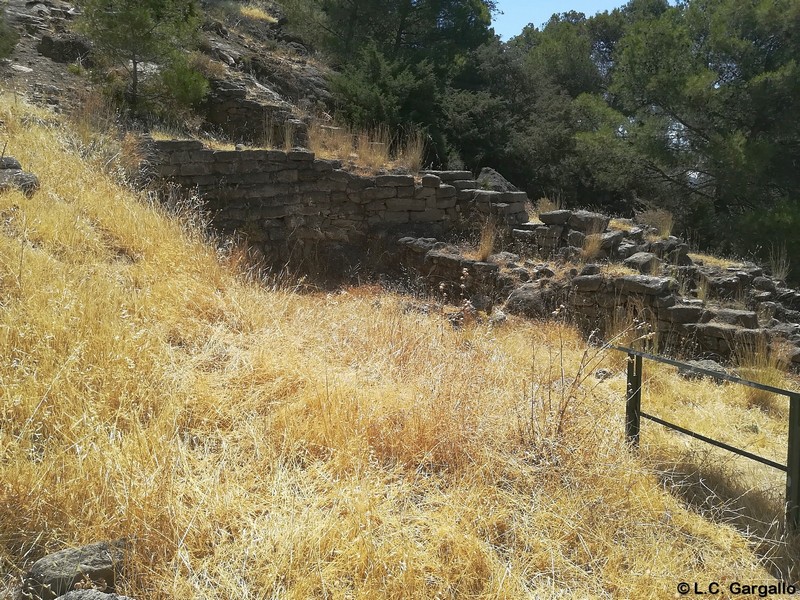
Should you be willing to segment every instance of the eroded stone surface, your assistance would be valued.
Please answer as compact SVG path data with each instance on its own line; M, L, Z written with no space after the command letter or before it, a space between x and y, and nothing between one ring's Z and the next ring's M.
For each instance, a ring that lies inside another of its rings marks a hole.
M121 572L125 556L126 542L119 540L111 542L98 542L78 548L65 549L42 558L35 563L24 578L23 593L31 594L44 600L52 600L72 590L76 583L86 578L113 591L117 577Z

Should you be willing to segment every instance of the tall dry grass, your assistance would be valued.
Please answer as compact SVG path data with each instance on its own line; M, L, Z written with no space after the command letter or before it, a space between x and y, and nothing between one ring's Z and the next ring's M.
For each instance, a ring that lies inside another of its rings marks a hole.
M356 130L344 125L326 125L319 121L315 121L308 127L309 148L320 158L335 159L353 163L369 171L374 171L382 168L391 169L403 168L415 174L422 170L425 151L425 135L417 129L412 129L402 132L394 133L386 126L380 125L370 129Z
M588 346L565 324L514 321L498 329L475 322L456 330L439 315L408 311L406 299L372 287L302 295L287 287L267 287L243 276L208 243L202 231L120 186L99 167L79 158L64 126L2 96L0 117L9 152L42 179L42 189L32 199L13 192L0 195L0 462L0 582L9 590L33 560L60 548L123 536L132 539L133 555L120 591L137 598L390 598L523 597L640 598L673 596L676 582L736 577L748 581L768 578L747 539L728 526L707 521L667 492L648 463L626 451L622 437L621 368L607 381L594 380L593 369L611 358ZM725 415L723 399L706 383L694 383ZM769 415L758 412L759 426L771 433Z

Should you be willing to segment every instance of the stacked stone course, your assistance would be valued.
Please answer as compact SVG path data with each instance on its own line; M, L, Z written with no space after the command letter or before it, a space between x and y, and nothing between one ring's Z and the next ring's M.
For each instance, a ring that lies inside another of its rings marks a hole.
M493 304L501 304L507 312L532 318L547 319L556 314L575 323L587 331L598 330L604 337L613 334L615 330L634 327L638 336L653 334L653 339L663 347L679 348L684 352L726 358L739 351L761 351L777 340L783 340L791 344L790 358L795 365L800 365L800 324L775 319L773 315L763 313L764 302L756 304L757 311L715 306L700 299L680 295L678 279L663 276L603 273L602 265L591 263L560 277L545 263L536 263L506 251L494 255L484 262L463 257L457 247L430 239L407 237L398 241L398 260L407 270L420 276L432 289L462 296L480 308L491 310ZM777 288L773 296L796 300L800 295L796 291ZM791 311L775 301L785 313ZM760 287L772 287L761 280ZM774 280L761 276L774 286Z
M452 172L425 173L419 181L410 175L396 174L361 176L342 169L341 161L318 159L307 150L214 150L206 148L198 141L150 141L149 168L156 179L170 181L184 188L196 190L211 213L214 225L224 232L238 232L274 262L283 261L299 252L301 257L318 256L321 246L331 249L363 249L371 238L383 238L394 233L420 233L442 236L460 219L457 188L443 181L454 181Z
M528 215L525 208L528 198L526 192L512 191L497 191L480 189L480 184L469 171L427 171L423 173L439 177L445 183L453 186L457 191L456 197L460 213L466 215L480 215L486 218L491 218L502 228L510 228L528 221Z

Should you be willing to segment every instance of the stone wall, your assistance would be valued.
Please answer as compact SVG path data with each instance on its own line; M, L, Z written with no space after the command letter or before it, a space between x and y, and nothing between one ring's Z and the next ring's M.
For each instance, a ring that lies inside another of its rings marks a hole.
M223 232L241 234L273 263L283 262L291 258L311 259L326 251L331 259L341 258L335 252L364 251L371 241L385 239L392 234L413 232L419 234L440 235L448 231L459 218L456 187L444 183L437 175L427 174L418 179L410 175L392 175L362 176L343 170L340 162L318 159L309 151L247 150L218 151L206 148L198 141L171 141L151 141L148 164L153 177L196 191L211 214L213 224Z
M555 263L538 262L507 252L501 252L481 261L465 257L457 247L431 238L406 237L399 240L396 249L397 259L406 269L426 282L431 292L457 304L469 301L475 308L490 312L499 305L507 312L537 319L563 318L577 325L587 332L596 331L607 340L622 330L627 330L626 338L648 339L648 346L680 350L682 354L702 355L726 358L738 350L759 350L780 340L789 345L788 358L800 367L800 325L785 318L793 316L790 309L773 300L772 304L784 308L767 313L762 302L755 304L757 311L716 305L701 299L681 295L678 280L672 277L641 274L612 274L599 264L587 264L580 268L563 262ZM774 287L773 297L796 299L798 291L776 288L772 280L761 275L754 280L762 287Z
M228 137L245 142L261 144L268 140L279 146L283 146L287 141L294 146L306 146L308 141L307 124L293 115L291 105L277 98L270 101L263 98L250 97L249 93L250 87L240 82L224 80L212 80L210 90L201 108L208 124Z
M528 221L528 215L526 211L527 193L518 191L495 191L481 188L479 183L469 171L425 171L425 173L439 177L444 182L456 188L459 211L462 215L480 216L485 217L474 222L479 227L486 218L492 218L501 228L510 229Z

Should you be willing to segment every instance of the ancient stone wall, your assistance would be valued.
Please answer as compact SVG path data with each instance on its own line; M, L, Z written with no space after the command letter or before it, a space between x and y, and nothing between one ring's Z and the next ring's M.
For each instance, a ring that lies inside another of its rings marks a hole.
M291 105L277 98L270 100L248 96L249 87L240 82L221 80L212 80L210 90L201 109L208 124L230 138L250 143L263 143L270 142L282 147L287 141L294 146L306 146L308 141L307 124L293 115Z
M318 159L309 151L245 150L218 151L205 148L199 141L152 141L150 145L149 167L153 176L196 191L203 199L216 227L225 232L237 232L274 262L295 258L312 258L325 250L333 260L339 258L332 252L356 249L362 252L372 239L382 239L395 232L415 232L419 234L440 235L449 230L458 219L457 188L444 183L437 175L427 174L418 179L410 175L392 175L362 176L341 169L341 162Z
M464 256L458 247L430 238L405 237L398 241L396 252L398 260L408 272L414 273L427 283L430 291L455 304L469 301L476 309L490 312L497 306L510 313L541 319L562 318L579 326L586 332L596 331L607 340L624 331L624 340L637 339L651 348L679 349L683 355L702 355L726 358L739 351L749 352L760 351L779 340L788 345L788 358L796 365L800 365L800 326L791 309L775 299L782 298L792 301L800 295L797 291L778 288L771 279L759 274L752 279L762 288L772 287L771 300L763 300L764 291L755 290L754 298L748 301L754 310L716 305L705 300L681 294L679 282L675 277L641 274L614 274L599 264L587 264L581 267L533 261L509 252L501 252L481 261ZM727 277L741 282L742 269ZM698 272L707 279L715 279L706 272Z
M479 227L488 219L492 219L500 228L511 229L528 221L528 214L526 210L527 193L518 191L498 191L486 189L482 189L479 183L469 171L425 171L425 173L439 177L444 182L456 188L459 211L463 215L480 216L484 218L475 220L475 225Z

